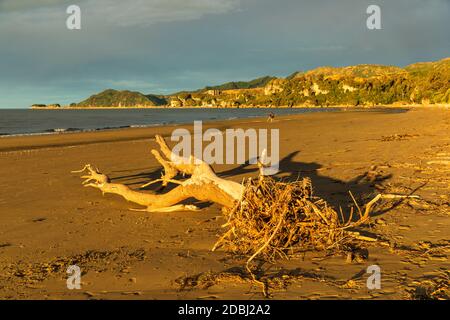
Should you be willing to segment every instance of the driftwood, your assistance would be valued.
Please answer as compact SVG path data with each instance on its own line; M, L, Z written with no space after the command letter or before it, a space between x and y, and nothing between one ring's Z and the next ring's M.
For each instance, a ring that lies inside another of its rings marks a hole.
M167 212L191 210L198 210L197 206L181 204L189 198L216 203L222 205L225 213L229 218L228 225L231 219L238 223L219 240L213 250L224 243L231 234L235 235L255 223L254 229L257 241L253 245L238 243L236 247L242 252L252 253L251 260L264 251L275 252L270 250L265 250L273 240L272 234L276 234L282 226L272 222L274 218L277 222L285 219L283 228L291 233L290 240L283 244L283 248L289 248L294 244L291 239L298 238L303 241L296 232L298 227L310 233L334 246L335 243L342 243L342 238L349 238L367 241L376 241L376 239L360 235L357 231L346 230L367 222L373 205L381 199L392 199L419 198L415 196L407 196L387 194L375 196L370 202L366 204L364 211L360 208L351 194L359 214L357 221L344 223L339 220L338 214L321 199L312 196L312 189L311 182L306 178L301 181L289 183L276 182L271 179L265 181L264 172L265 149L258 161L258 165L260 173L258 182L254 182L250 178L248 183L242 184L221 178L217 176L211 166L191 155L188 159L182 158L171 151L166 142L161 136L157 135L155 139L161 151L153 149L151 152L164 169L163 173L161 178L147 183L143 187L160 182L164 187L170 183L179 185L165 194L154 194L132 190L128 186L111 182L110 178L89 164L82 169L72 173L86 173L81 178L85 179L83 185L101 190L103 194L107 193L120 195L128 201L147 208L133 210L137 211L160 212ZM183 181L175 179L179 174L190 177ZM305 212L307 219L302 216L292 215L296 212ZM240 216L237 220L235 213L239 207ZM317 243L309 240L308 244L317 247ZM284 250L277 250L272 244L271 248L280 253ZM228 246L232 247L233 241L228 240ZM325 232L326 236L319 236L320 232ZM240 242L245 237L240 236ZM282 195L287 197L284 201Z
M117 194L129 201L146 208L137 211L160 212L168 212L190 210L199 210L196 206L182 204L189 198L216 203L223 206L227 223L222 226L228 229L215 245L213 250L222 247L229 251L247 256L247 269L256 283L261 284L266 292L266 286L256 278L251 269L250 263L257 257L266 261L274 261L287 256L296 249L331 250L342 249L356 241L374 242L378 239L362 235L354 229L369 221L372 207L381 199L391 200L396 199L417 198L417 196L408 196L388 194L376 196L362 208L356 202L355 197L350 193L358 213L353 220L354 208L351 209L349 218L345 220L342 212L338 212L329 206L325 200L313 196L311 181L307 178L293 182L284 182L264 177L264 152L258 162L260 173L259 179L248 179L242 184L218 177L210 165L192 156L187 160L174 154L161 136L155 136L160 149L151 151L164 170L161 178L145 184L145 186L160 182L165 186L170 183L178 185L168 193L154 194L133 190L122 184L112 183L109 177L90 165L73 173L85 173L83 186L96 188L105 193ZM177 175L188 176L187 180L176 180Z
M208 201L216 203L228 208L233 207L236 202L240 200L244 191L244 186L236 182L223 179L217 176L210 165L192 156L187 160L173 153L161 136L157 135L155 138L160 148L161 153L155 149L151 151L157 160L164 168L164 173L161 179L145 184L148 185L158 182L162 182L163 187L169 183L179 184L176 188L164 194L151 194L133 190L122 184L111 183L110 179L107 175L103 174L96 168L88 164L81 170L72 172L77 173L87 172L81 177L86 180L83 183L85 187L92 187L101 190L103 194L107 193L120 195L128 201L147 207L142 211L155 212L168 212L188 210L198 210L197 206L179 204L187 199L192 198L202 201ZM173 180L179 174L191 177L183 181Z

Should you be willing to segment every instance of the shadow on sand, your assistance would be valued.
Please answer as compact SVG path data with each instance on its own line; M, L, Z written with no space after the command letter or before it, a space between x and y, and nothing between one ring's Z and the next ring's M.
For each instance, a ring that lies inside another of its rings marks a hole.
M368 171L348 181L341 180L325 176L320 173L323 166L315 162L300 162L293 160L300 152L296 151L283 158L280 162L280 170L277 177L287 182L295 181L303 177L309 177L312 182L315 195L324 199L334 208L338 210L340 206L345 214L349 207L355 205L349 193L353 194L359 205L364 205L376 192L375 187L375 183L380 183L392 177L391 175L377 176L375 182L369 167ZM154 169L141 171L142 172L125 175L112 176L112 182L122 183L132 188L137 189L142 185L150 181L158 179L161 177L162 168L159 167ZM255 177L258 175L258 166L246 163L225 171L217 172L218 176L225 178L231 178L236 176ZM177 186L171 185L164 188L157 183L141 190L154 193L163 191L166 192L171 190ZM383 214L399 205L402 201L398 201L387 209L373 212L372 216ZM195 203L202 208L209 206L211 204L205 203L200 204L193 200L188 203ZM143 169L134 169L127 172L135 172ZM181 175L175 179L182 179Z

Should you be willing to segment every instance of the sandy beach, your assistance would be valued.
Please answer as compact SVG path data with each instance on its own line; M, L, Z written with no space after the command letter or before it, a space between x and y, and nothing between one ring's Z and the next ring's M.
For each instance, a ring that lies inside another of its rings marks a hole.
M192 126L174 126L21 137L0 138L0 299L263 299L260 288L246 281L237 281L232 275L242 274L245 260L222 251L210 252L222 231L221 225L225 222L218 205L202 204L199 212L152 213L130 211L137 206L113 195L103 195L97 190L82 187L79 175L71 173L89 163L95 165L115 181L137 189L143 184L161 176L161 167L149 151L156 146L154 134L169 136L175 128ZM367 246L368 257L349 261L346 256L327 256L321 252L309 252L278 263L266 269L266 276L279 284L271 291L273 299L400 299L425 298L434 293L438 295L448 289L450 241L450 113L448 109L432 108L413 108L409 110L381 111L341 111L277 117L271 124L264 119L250 119L210 122L203 128L280 128L280 177L292 180L302 177L311 177L315 193L335 207L346 209L352 204L349 190L362 205L377 193L416 195L420 197L396 201L384 201L376 207L367 231L381 239ZM257 166L213 165L219 176L239 182L245 177L257 177ZM66 286L66 268L74 263L82 269L82 290L68 290ZM375 264L381 267L382 285L380 290L368 290L366 267ZM208 275L227 273L216 281L208 281Z

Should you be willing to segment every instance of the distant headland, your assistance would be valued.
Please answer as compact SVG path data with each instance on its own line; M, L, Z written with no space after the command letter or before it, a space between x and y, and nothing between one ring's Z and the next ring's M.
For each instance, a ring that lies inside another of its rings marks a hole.
M168 95L145 94L133 91L121 91L109 89L94 95L83 101L65 106L57 104L35 104L30 108L37 109L63 109L68 108L77 109L100 108L146 108L169 107L175 108L190 107L219 107L228 108L265 106L266 107L309 107L352 106L415 105L450 104L450 58L446 58L439 61L415 63L404 68L380 65L360 65L344 67L321 67L305 72L296 72L285 78L279 78L267 76L250 81L231 82L216 86L210 86L194 91L184 91Z

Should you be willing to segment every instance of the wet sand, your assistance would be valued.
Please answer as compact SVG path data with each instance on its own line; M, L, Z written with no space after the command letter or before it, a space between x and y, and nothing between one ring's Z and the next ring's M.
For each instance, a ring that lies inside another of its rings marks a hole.
M261 288L244 281L238 281L229 275L241 273L245 261L221 251L210 252L222 230L220 225L224 223L219 205L205 204L199 212L152 213L129 211L136 206L114 195L102 195L98 190L82 187L79 175L69 173L89 163L95 165L114 180L134 188L160 176L160 167L149 152L157 146L152 137L157 133L168 137L175 128L190 126L143 128L41 136L0 138L0 299L262 299ZM413 194L421 198L381 203L374 212L371 227L366 230L385 240L368 247L369 257L359 261L347 262L345 256L326 256L322 253L313 252L280 262L266 270L266 276L282 284L272 290L273 299L403 299L424 297L445 285L448 290L450 234L450 111L446 109L414 109L407 112L345 111L277 117L273 123L267 123L265 119L251 119L211 122L203 128L280 128L281 176L290 179L307 176L311 178L317 194L336 207L341 206L345 211L352 202L348 190L363 204L376 193ZM213 165L218 175L237 181L257 175L257 166ZM66 268L74 263L83 271L81 290L68 290L66 286ZM378 290L368 290L366 268L376 263L382 270L382 287ZM210 282L205 281L205 274L216 275L224 272L229 276ZM183 291L179 283L186 284Z

